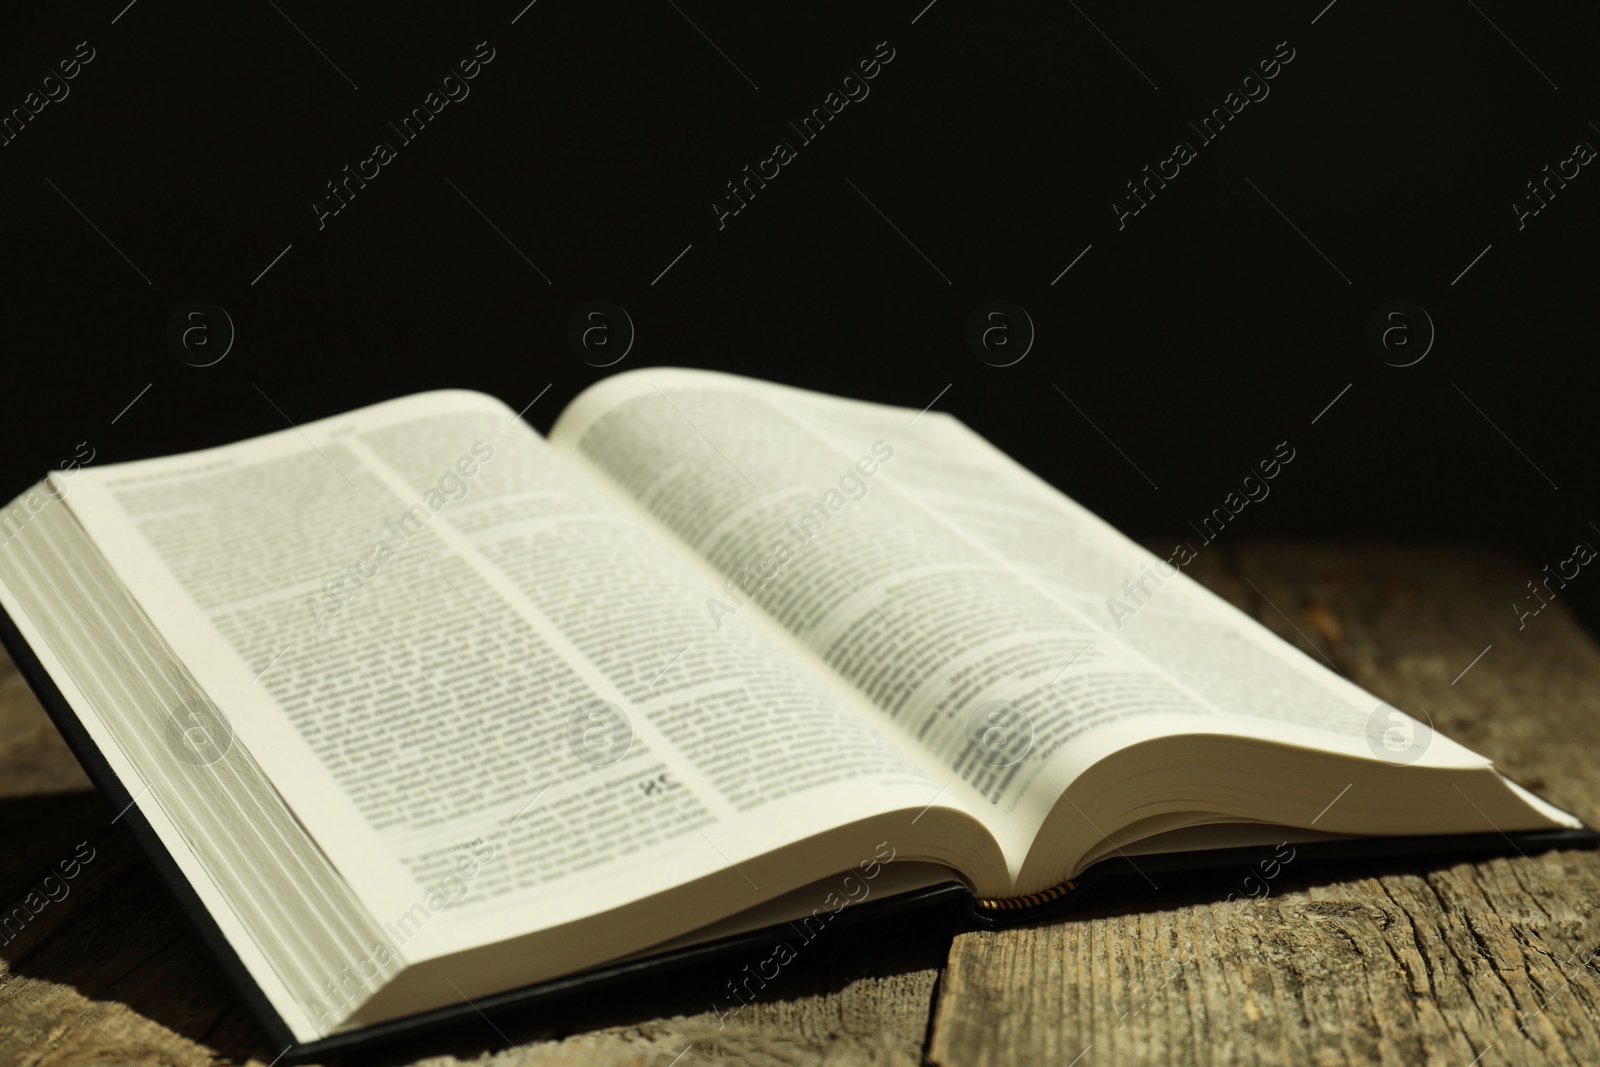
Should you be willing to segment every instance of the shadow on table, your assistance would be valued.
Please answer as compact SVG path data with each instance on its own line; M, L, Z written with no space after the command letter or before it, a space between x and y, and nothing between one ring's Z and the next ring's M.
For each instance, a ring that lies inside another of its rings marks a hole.
M0 799L0 831L6 843L0 857L0 956L11 975L51 983L62 988L49 993L10 998L9 1026L47 1033L86 1020L93 1022L120 1005L176 1033L239 1061L267 1051L265 1035L241 1013L215 964L124 828L113 823L118 813L96 792L77 792Z

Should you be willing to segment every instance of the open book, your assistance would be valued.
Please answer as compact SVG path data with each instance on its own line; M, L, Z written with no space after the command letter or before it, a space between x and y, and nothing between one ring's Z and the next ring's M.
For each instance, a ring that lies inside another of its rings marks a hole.
M67 735L193 911L269 1026L301 1046L785 921L801 937L847 906L961 882L980 910L1014 912L1065 895L1097 861L1220 846L1334 838L1580 829L1580 822L1501 777L1488 760L1439 735L1289 645L1181 573L1181 563L1144 551L947 415L852 401L721 374L665 368L618 373L581 393L543 440L501 401L465 390L422 393L236 444L173 457L54 473L0 515L0 589L10 645Z

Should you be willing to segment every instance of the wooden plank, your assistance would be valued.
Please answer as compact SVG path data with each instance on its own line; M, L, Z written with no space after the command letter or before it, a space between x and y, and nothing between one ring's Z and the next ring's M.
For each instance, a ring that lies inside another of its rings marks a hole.
M962 933L955 940L941 986L928 1055L937 1064L1082 1063L1600 1063L1600 916L1600 855L1585 850L1468 863L1405 861L1340 864L1322 869L1289 862L1260 901L1218 903L1229 894L1260 893L1245 871L1209 872L1154 891L1133 881L1082 915L1021 929ZM1510 605L1533 574L1503 560L1462 551L1260 545L1237 550L1207 549L1190 571L1290 641L1332 663L1386 700L1417 700L1444 733L1495 758L1504 771L1592 823L1600 820L1600 773L1592 759L1600 732L1600 650L1558 602L1518 629Z
M631 988L561 1008L559 1026L550 1026L549 1013L530 1012L526 1024L515 1018L473 1022L408 1049L408 1055L450 1057L443 1062L474 1061L486 1046L500 1051L499 1065L670 1065L681 1055L681 1067L714 1063L747 1064L756 1067L798 1067L802 1065L912 1067L921 1061L936 980L950 943L951 930L922 916L906 916L863 928L825 932L801 949L741 1010L727 991L727 983L741 981L746 964L755 970L768 953L692 967L653 987Z

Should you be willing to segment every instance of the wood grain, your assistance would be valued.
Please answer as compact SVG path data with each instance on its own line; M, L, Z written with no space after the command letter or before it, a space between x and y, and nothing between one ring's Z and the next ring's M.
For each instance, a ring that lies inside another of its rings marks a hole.
M1088 1063L1575 1064L1600 1062L1600 969L1593 956L1600 943L1600 855L1585 850L1476 862L1405 861L1345 863L1319 870L1290 862L1262 901L1216 903L1230 891L1245 897L1244 870L1191 877L1183 887L1117 883L1122 896L1069 919L1020 929L963 933L955 939L943 978L928 1056L938 1064ZM1197 576L1280 634L1386 699L1419 702L1441 731L1494 758L1507 773L1592 823L1600 818L1600 785L1593 759L1600 730L1600 651L1558 603L1518 631L1509 606L1530 574L1502 560L1460 551L1265 546L1200 557Z
M727 1014L726 985L748 960L706 964L649 987L625 989L549 1010L472 1021L404 1048L354 1057L352 1063L659 1066L740 1063L769 1067L815 1065L1200 1063L1577 1064L1600 1062L1600 856L1584 851L1468 862L1399 860L1325 865L1289 861L1263 901L1219 902L1242 889L1243 870L1171 877L1156 889L1132 879L1074 916L1019 929L960 933L909 918L821 937L740 1012ZM1259 545L1231 551L1212 545L1189 570L1281 634L1387 699L1418 701L1441 731L1494 758L1510 775L1591 822L1600 821L1600 650L1557 602L1519 631L1509 605L1532 573L1494 557L1450 550ZM17 938L0 945L0 1064L269 1064L278 1053L239 1010L208 958L3 656L0 660L0 902L8 912L82 842L95 851L62 900L45 905Z

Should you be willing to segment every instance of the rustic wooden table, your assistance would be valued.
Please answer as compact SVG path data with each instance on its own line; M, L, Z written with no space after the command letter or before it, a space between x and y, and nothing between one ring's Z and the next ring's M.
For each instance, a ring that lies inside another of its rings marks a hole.
M1060 1064L1189 1063L1600 1064L1600 853L1560 851L1489 859L1287 864L1264 899L1220 904L1247 872L1218 870L1153 889L1134 881L1071 916L1008 931L961 932L913 915L811 945L756 1002L720 1023L709 1004L728 976L726 963L526 1018L486 1020L358 1062L647 1065ZM1394 549L1261 545L1208 549L1189 570L1301 648L1308 646L1385 699L1419 701L1441 731L1496 759L1505 772L1591 823L1600 823L1600 649L1557 602L1517 630L1511 607L1532 571L1490 556L1438 548ZM95 851L62 900L49 902L16 937L0 932L0 1065L271 1063L278 1053L242 1012L106 804L94 792L10 663L0 657L0 895L9 914L54 863L85 842Z

